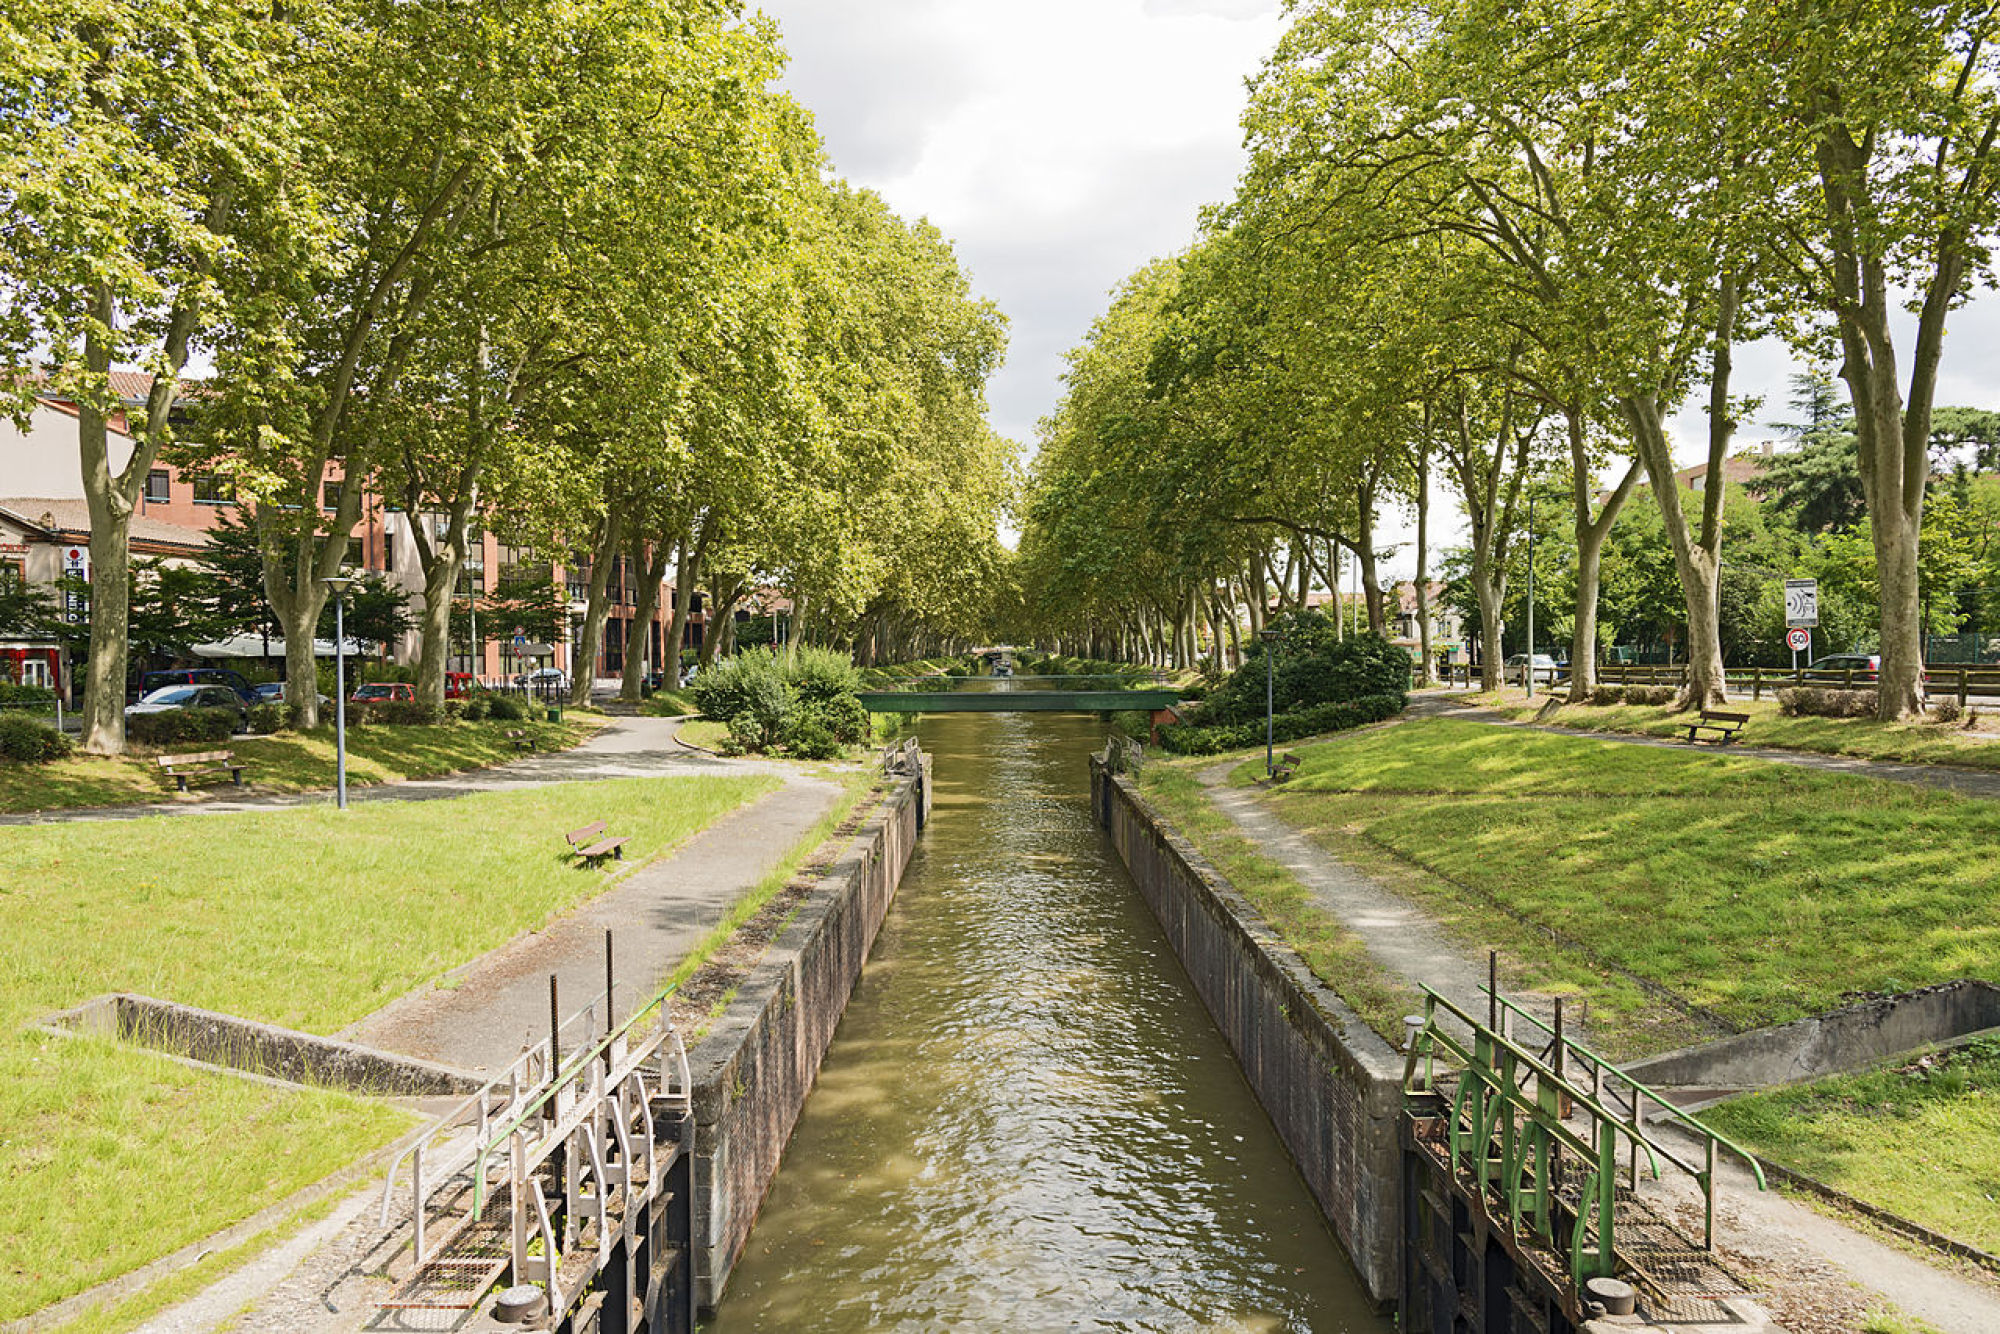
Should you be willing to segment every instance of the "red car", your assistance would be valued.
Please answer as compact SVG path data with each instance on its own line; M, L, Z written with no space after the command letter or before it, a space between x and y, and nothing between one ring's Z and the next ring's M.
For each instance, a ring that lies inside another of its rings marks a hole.
M416 702L414 685L406 683L375 683L359 686L350 697L350 702L357 703L396 701Z
M479 688L478 680L473 674L461 672L447 672L445 678L445 699L458 699L468 697Z

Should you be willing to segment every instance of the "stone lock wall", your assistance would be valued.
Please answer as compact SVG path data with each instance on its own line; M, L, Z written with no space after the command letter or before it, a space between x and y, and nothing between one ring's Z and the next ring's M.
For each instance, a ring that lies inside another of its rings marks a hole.
M702 1312L712 1311L740 1254L851 993L906 868L928 800L928 759L920 773L902 779L849 843L703 1041L690 1054L695 1116L694 1208L696 1299Z
M1315 976L1240 893L1154 810L1128 779L1092 760L1093 806L1123 859L1374 1301L1386 1307L1397 1300L1401 1284L1401 1057Z

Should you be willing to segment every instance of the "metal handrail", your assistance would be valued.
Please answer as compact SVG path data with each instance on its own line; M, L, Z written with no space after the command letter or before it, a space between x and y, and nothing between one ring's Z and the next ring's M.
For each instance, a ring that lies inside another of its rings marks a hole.
M1560 1040L1565 1050L1587 1062L1595 1075L1606 1071L1635 1093L1632 1111L1635 1122L1642 1122L1636 1094L1643 1094L1678 1123L1739 1157L1751 1168L1760 1190L1769 1189L1762 1166L1753 1152L1701 1122L1665 1098L1653 1088L1632 1077L1623 1070L1565 1034L1558 1035L1553 1027L1515 1002L1489 992L1489 996L1506 1012L1519 1016L1554 1039Z

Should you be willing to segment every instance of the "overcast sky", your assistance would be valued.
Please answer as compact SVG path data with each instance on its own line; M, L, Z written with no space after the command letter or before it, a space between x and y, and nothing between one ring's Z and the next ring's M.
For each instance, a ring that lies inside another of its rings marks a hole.
M990 386L990 420L1000 433L1031 446L1037 422L1057 405L1064 353L1081 342L1117 282L1155 257L1180 251L1194 240L1200 207L1229 198L1243 163L1239 122L1245 85L1284 30L1277 0L755 0L780 25L791 63L784 85L814 114L839 175L880 192L904 216L928 218L953 242L979 293L994 300L1010 318L1009 361ZM2000 346L2000 303L1989 297L1953 321L1938 401L2000 409L1990 350ZM1797 368L1781 344L1741 349L1736 365L1739 393L1763 395L1767 407L1737 438L1750 445L1772 434L1762 423L1785 419L1786 377ZM1704 422L1686 413L1675 425L1687 462L1699 458ZM1405 541L1408 527L1391 516L1385 541ZM1389 569L1406 574L1414 556L1407 546ZM1462 540L1446 523L1436 545Z

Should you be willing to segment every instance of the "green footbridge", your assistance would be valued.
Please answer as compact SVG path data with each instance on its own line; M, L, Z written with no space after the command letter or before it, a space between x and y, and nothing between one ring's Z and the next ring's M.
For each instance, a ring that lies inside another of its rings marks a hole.
M974 678L925 678L905 688L859 692L859 700L871 713L1018 712L1105 712L1135 710L1158 713L1180 702L1180 690L1163 686L1123 688L1112 678L1015 677L1009 678L978 677ZM964 682L968 688L953 688L944 682Z

